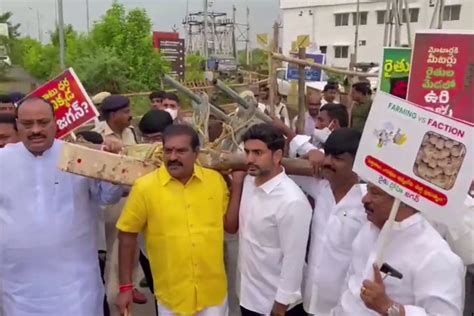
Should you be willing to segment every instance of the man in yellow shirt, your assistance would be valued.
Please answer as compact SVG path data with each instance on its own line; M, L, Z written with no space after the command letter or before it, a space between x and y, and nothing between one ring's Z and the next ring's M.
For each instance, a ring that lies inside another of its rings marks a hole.
M122 313L130 309L132 301L132 274L134 250L137 244L137 234L143 231L145 235L147 251L150 260L159 312L159 316L224 316L228 315L227 296L227 283L223 257L224 239L224 231L235 232L238 226L238 213L241 191L240 186L235 186L229 205L229 193L225 180L218 172L201 167L196 164L199 152L199 136L191 126L178 124L167 127L163 134L163 156L164 164L157 170L137 180L133 188L117 226L119 230L119 249L120 293L117 299L117 306Z

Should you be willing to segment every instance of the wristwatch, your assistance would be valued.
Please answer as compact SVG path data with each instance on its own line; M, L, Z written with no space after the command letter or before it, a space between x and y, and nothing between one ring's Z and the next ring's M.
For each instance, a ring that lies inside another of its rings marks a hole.
M394 303L388 308L387 312L387 316L400 316L401 314L401 306L399 304L395 303Z

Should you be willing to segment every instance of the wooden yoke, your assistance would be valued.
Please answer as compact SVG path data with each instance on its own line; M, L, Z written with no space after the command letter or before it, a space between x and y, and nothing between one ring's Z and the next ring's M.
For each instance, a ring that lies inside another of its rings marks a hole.
M98 146L86 146L69 143L65 143L63 147L60 161L58 166L60 170L71 173L95 179L123 185L132 185L136 179L149 173L158 168L161 163L159 159L151 159L159 150L157 146L151 145L138 145L138 150L129 151L130 156L113 154L95 149ZM200 154L199 159L199 163L205 167L225 172L232 170L246 170L245 156L242 154L227 152L218 152L213 150L203 149ZM283 165L287 173L290 174L311 176L313 173L313 169L309 161L301 159L283 159Z

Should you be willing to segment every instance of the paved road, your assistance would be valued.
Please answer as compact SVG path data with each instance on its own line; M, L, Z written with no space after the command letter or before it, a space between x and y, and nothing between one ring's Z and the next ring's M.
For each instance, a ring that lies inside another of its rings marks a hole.
M235 286L236 266L238 251L238 236L226 235L225 250L225 258L227 270L229 287L228 290L229 294L230 316L240 316L238 301L236 296ZM135 304L132 312L133 316L154 316L155 314L154 299L151 293L147 288L142 288L144 289L139 289L146 295L148 299L148 303L143 305L139 305ZM139 279L143 279L143 272L139 268ZM108 302L111 302L110 298Z
M229 293L235 293L235 289L231 285L235 284L235 271L236 265L235 265L238 248L238 242L234 239L228 238L226 242L226 262L230 262L229 266L231 271L229 271L229 282L231 286L229 289ZM474 264L468 274L466 280L466 307L463 316L474 316ZM133 316L154 316L155 311L153 303L154 301L153 297L147 289L140 289L147 295L148 303L144 305L135 305L134 307ZM234 295L230 295L230 302L231 308L229 316L240 316L237 299Z

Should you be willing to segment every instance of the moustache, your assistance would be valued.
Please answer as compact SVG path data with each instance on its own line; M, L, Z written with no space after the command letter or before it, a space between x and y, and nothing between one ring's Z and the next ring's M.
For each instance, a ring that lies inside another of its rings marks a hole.
M364 203L364 206L365 210L371 213L374 213L374 210L366 203Z
M250 163L248 164L247 165L247 169L251 168L249 167L255 167L253 168L259 169L259 167L257 165Z
M167 164L167 166L183 166L183 164L181 162L177 161L169 161Z
M38 139L42 139L46 138L46 136L42 134L33 134L29 136L28 137L29 140Z
M331 171L335 173L336 171L335 169L330 166L326 165L325 165L320 169L324 170L328 170Z

